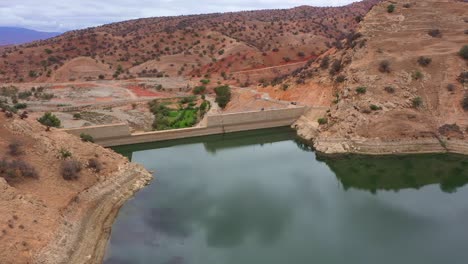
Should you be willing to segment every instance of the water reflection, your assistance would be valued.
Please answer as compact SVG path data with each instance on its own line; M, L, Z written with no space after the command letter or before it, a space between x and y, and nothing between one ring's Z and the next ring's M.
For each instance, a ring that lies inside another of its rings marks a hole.
M335 174L337 178L342 184L345 190L352 188L366 190L375 193L380 190L391 190L396 191L409 188L418 189L424 186L432 184L439 184L442 191L449 193L456 192L458 188L462 187L468 183L468 161L461 156L455 155L430 154L430 155L392 156L383 156L379 157L369 156L350 155L335 157L317 156L317 160L325 162Z
M468 230L461 228L468 219L468 188L460 188L467 183L468 162L462 157L454 155L433 155L386 157L344 156L338 158L318 157L307 144L294 138L290 130L265 131L202 138L190 141L166 142L122 148L132 159L157 172L155 181L124 206L113 228L109 257L105 264L169 264L241 264L362 263L416 263L435 264L468 259L468 252L461 248L468 243ZM438 240L445 242L442 249Z

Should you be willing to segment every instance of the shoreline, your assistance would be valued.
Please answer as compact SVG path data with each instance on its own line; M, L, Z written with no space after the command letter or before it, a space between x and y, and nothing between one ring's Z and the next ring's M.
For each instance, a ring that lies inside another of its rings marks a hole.
M127 163L114 175L84 191L78 194L72 203L68 206L62 216L63 224L59 227L54 239L34 257L34 263L41 264L55 263L74 264L99 264L103 263L104 258L110 236L113 223L116 218L121 207L138 191L149 184L153 176L140 165L131 163Z

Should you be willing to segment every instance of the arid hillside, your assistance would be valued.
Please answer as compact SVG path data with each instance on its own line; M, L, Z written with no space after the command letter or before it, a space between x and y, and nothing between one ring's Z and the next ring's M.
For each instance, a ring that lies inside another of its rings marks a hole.
M131 196L151 179L151 175L140 166L129 163L127 159L109 150L90 143L81 142L79 138L54 129L48 131L36 121L31 119L23 119L18 116L0 112L0 262L5 264L26 263L101 263L113 220L121 205Z
M121 22L94 28L69 32L55 38L23 45L4 48L1 52L0 63L0 81L5 82L32 81L66 81L84 79L108 79L137 77L180 76L200 76L210 73L222 74L225 79L236 79L231 73L297 62L305 62L319 55L331 47L336 45L357 27L359 21L378 0L365 0L348 6L324 8L304 6L286 10L272 10L172 17L150 18Z
M468 132L468 37L468 3L464 1L442 1L438 0L416 1L397 0L380 2L364 18L357 33L346 40L342 49L330 50L329 54L321 56L315 63L295 73L295 77L287 79L284 83L291 83L288 93L309 87L322 89L333 95L329 103L331 107L330 111L320 119L321 126L316 118L305 116L296 124L301 134L308 139L314 138L316 148L325 152L367 152L356 146L357 143L388 144L401 141L410 142L424 141L440 143L440 148L448 148L449 143L459 140L465 143ZM387 151L405 152L404 147L396 144ZM419 151L415 148L410 151Z

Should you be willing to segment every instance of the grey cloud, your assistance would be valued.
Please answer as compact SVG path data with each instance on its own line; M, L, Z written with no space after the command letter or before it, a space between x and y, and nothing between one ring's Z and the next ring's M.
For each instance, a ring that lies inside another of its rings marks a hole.
M291 0L287 1L281 0L201 0L197 1L193 0L104 0L61 0L17 0L6 2L9 0L0 0L0 26L17 26L46 31L64 31L131 19L145 17L166 16L235 11L246 10L267 9L288 8L301 5L326 6L336 6L348 4L356 0Z

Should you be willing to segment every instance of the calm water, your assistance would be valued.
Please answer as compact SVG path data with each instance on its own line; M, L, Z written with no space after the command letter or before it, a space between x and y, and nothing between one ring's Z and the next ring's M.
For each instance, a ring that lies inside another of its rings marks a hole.
M464 156L432 155L375 158L355 156L331 159L317 157L315 153L295 139L294 134L289 130L277 129L196 139L118 148L116 150L156 172L155 181L124 206L113 228L106 264L139 263L172 264L303 264L353 263L357 264L434 263L468 264L468 187L464 186L468 181L468 161Z

